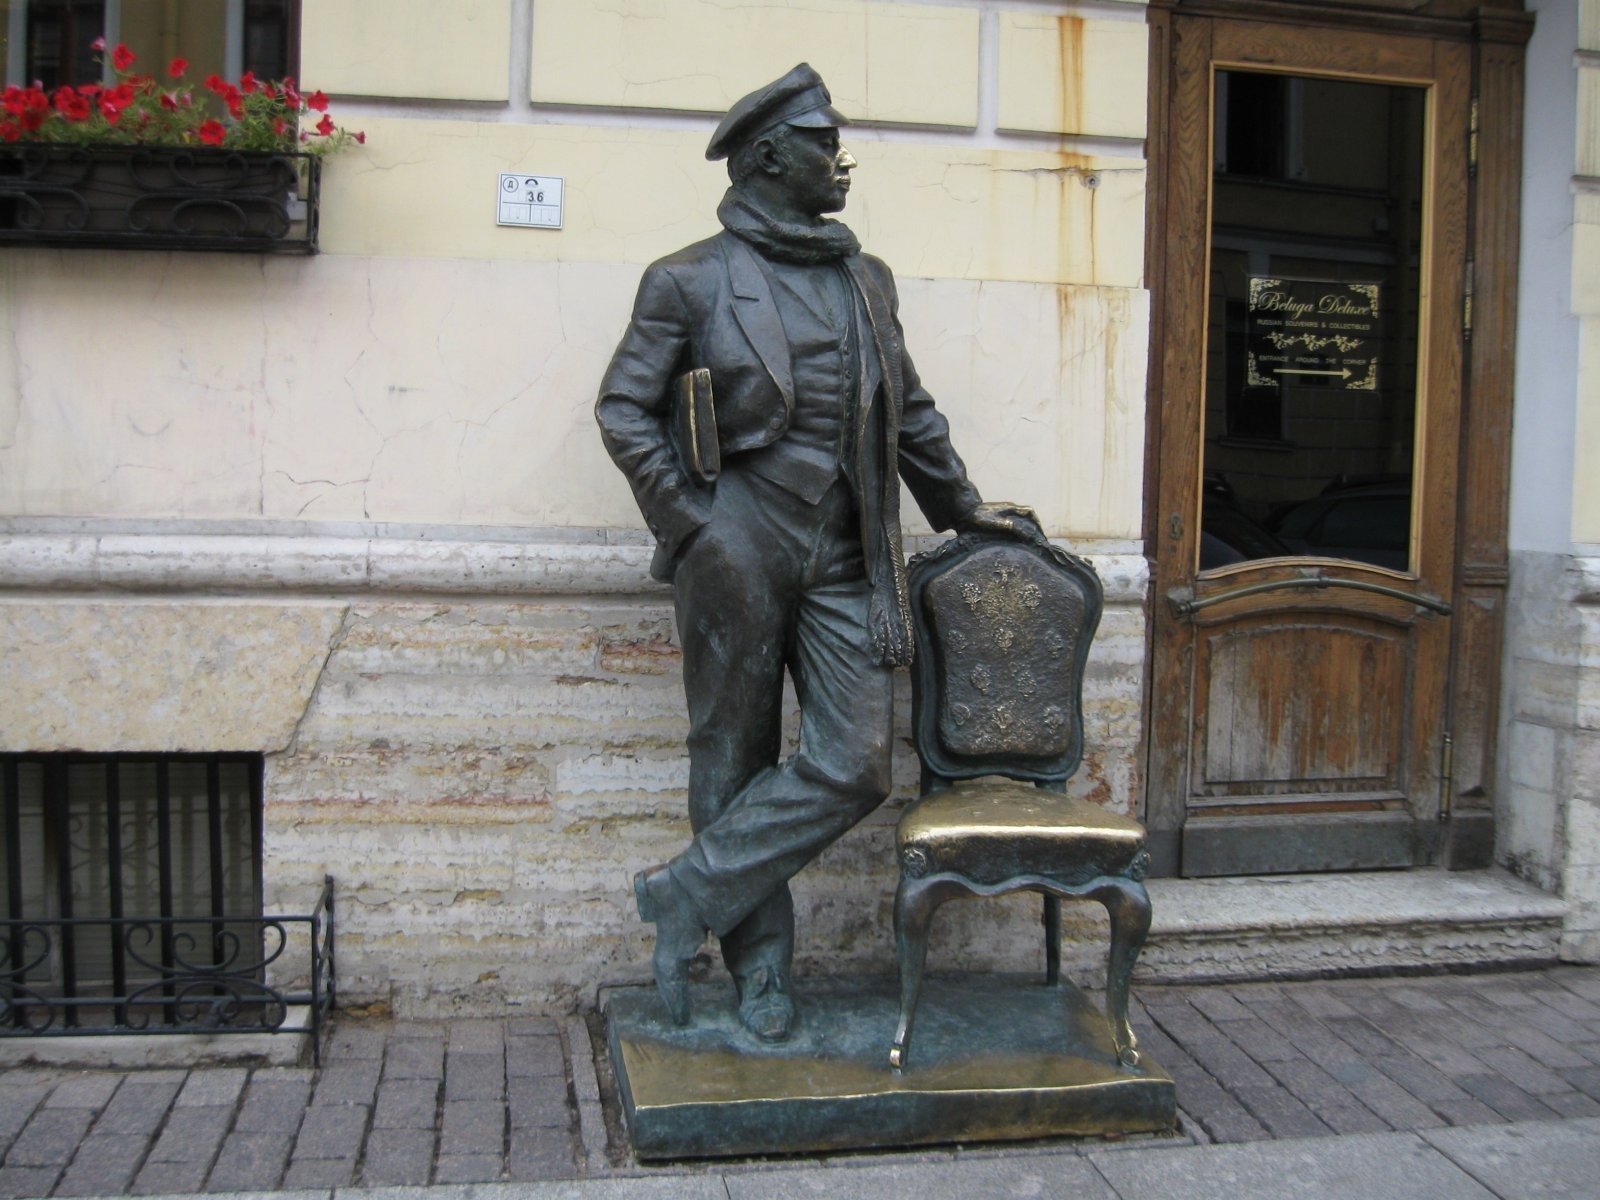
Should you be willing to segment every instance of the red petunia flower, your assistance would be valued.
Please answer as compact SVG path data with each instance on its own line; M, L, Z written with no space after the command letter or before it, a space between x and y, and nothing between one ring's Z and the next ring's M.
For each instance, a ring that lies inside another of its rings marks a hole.
M275 117L273 123L273 135L280 136L285 133L288 127L286 121L281 117Z
M322 91L318 90L305 100L307 108L321 112L326 112L329 103L328 98Z
M176 79L183 77L189 66L189 62L185 58L179 57L175 57L170 62L167 70L169 77Z
M115 125L119 122L123 111L107 95L100 98L99 107L101 114L109 124Z
M79 122L89 119L92 113L92 109L89 100L70 87L63 87L57 90L54 99L56 111L68 121Z
M261 94L269 100L278 100L278 92L272 83L268 82L261 85Z
M170 93L163 92L159 99L160 104L163 110L170 112L174 112L178 109L178 104L174 96Z
M198 135L201 141L207 145L220 146L226 137L226 128L221 122L214 119L208 119L199 126Z
M96 52L104 52L106 48L106 40L104 36L99 36L90 43L90 49Z
M336 127L330 115L325 114L315 128L317 133L324 137L329 136L334 132Z
M17 122L10 120L0 121L0 138L7 142L14 142L20 139L22 132L22 128Z
M239 87L242 92L246 94L254 93L258 87L258 83L253 71L247 70L241 77L239 83Z
M359 131L353 135L358 144L365 144L366 140L367 140L364 131Z
M93 83L79 85L77 89L78 93L82 96L91 98L99 94L102 89L100 84Z
M243 118L243 111L242 98L238 90L230 89L223 97L226 106L231 116L236 120Z
M125 71L132 66L136 60L136 56L125 44L119 43L112 51L111 61L114 68L118 71Z
M228 85L220 76L215 73L211 73L205 78L203 86L208 90L216 93L221 94Z

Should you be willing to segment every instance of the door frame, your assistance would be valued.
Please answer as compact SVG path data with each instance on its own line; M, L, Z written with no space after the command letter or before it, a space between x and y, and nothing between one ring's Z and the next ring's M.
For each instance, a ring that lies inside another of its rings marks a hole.
M1449 653L1453 668L1444 698L1449 750L1441 757L1438 859L1449 868L1487 867L1493 856L1493 790L1505 597L1508 577L1507 528L1518 249L1524 48L1534 21L1518 0L1381 0L1286 3L1282 0L1150 0L1147 16L1150 44L1146 269L1152 304L1148 386L1143 532L1152 583L1145 638L1151 658L1144 704L1146 738L1144 819L1149 828L1154 874L1178 874L1185 797L1165 767L1173 739L1188 736L1187 720L1172 717L1179 705L1168 705L1161 725L1156 691L1191 685L1181 670L1157 671L1154 606L1167 602L1157 582L1168 574L1162 555L1171 551L1159 497L1165 416L1165 352L1176 322L1169 309L1167 271L1183 268L1182 250L1166 237L1170 179L1164 151L1170 131L1175 18L1189 16L1350 31L1356 40L1406 36L1465 43L1470 61L1470 128L1461 131L1469 158L1460 398L1455 495L1456 544L1448 601L1453 609Z

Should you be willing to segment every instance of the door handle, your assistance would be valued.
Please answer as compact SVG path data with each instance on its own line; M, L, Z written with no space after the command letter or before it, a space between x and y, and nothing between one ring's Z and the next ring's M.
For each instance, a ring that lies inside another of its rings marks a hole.
M1170 592L1168 598L1178 616L1188 616L1215 605L1242 597L1282 590L1299 590L1309 588L1346 588L1385 596L1414 604L1435 614L1449 616L1453 606L1440 598L1372 582L1317 575L1308 577L1303 576L1242 586L1213 594L1198 599L1182 591Z

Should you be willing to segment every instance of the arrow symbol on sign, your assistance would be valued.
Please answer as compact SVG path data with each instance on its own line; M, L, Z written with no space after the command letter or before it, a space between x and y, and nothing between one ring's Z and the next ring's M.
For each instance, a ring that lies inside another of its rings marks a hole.
M1277 374L1316 375L1341 376L1346 379L1352 377L1352 373L1347 367L1340 370L1275 368L1273 373Z

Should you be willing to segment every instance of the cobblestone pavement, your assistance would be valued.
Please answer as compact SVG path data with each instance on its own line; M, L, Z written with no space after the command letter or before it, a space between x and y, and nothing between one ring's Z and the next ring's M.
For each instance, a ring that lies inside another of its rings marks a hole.
M0 1197L144 1194L574 1178L628 1170L625 1152L609 1142L588 1031L581 1020L374 1021L343 1017L335 1024L321 1071L282 1067L107 1071L25 1068L0 1070ZM1176 1078L1185 1139L1203 1143L1342 1136L1600 1116L1600 968L1556 968L1540 972L1139 989L1137 1024L1146 1049ZM921 1150L898 1157L941 1160L955 1150Z

